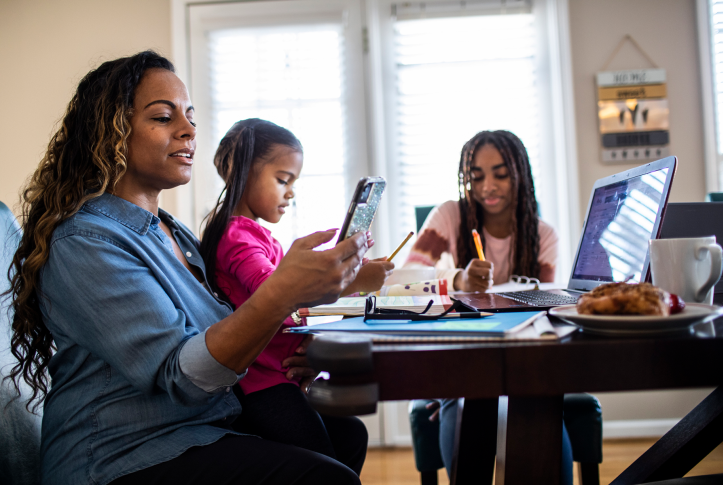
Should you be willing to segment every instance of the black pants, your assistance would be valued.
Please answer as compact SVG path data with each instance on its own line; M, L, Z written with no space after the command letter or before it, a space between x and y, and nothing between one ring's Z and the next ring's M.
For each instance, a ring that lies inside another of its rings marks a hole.
M241 415L231 426L239 432L252 433L263 438L229 435L210 445L191 448L177 458L125 476L113 481L111 485L134 485L138 483L153 485L183 485L212 483L216 485L233 484L359 484L359 474L365 459L368 436L363 423L356 418L321 416L312 409L297 386L283 384L245 396L238 392L243 408Z

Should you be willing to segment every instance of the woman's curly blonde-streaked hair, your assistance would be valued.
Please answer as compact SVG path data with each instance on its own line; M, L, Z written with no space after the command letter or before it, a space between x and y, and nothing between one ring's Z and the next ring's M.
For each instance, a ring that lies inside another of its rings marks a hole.
M52 336L43 321L39 303L42 296L39 287L41 269L48 259L52 234L59 224L74 214L89 200L112 190L126 171L128 147L127 142L131 132L130 120L135 91L147 69L158 68L174 71L173 63L152 51L145 51L132 56L105 62L82 79L64 114L60 128L51 139L46 152L38 167L21 194L21 223L23 234L9 270L12 322L11 352L18 361L8 377L12 379L18 393L20 377L32 388L33 393L26 406L30 409L31 402L35 401L34 410L43 402L49 386L47 368L54 349Z

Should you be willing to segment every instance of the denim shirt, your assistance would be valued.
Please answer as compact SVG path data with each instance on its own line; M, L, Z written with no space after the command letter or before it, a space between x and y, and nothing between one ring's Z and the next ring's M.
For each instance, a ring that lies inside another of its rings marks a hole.
M49 258L40 276L40 304L44 322L52 334L57 350L48 364L52 383L44 405L41 450L43 484L107 484L116 478L173 459L191 447L210 444L231 431L208 423L232 421L242 410L230 387L241 377L214 360L205 344L205 330L233 312L229 306L210 293L175 256L171 242L159 225L161 219L167 224L188 261L205 275L205 269L194 234L162 210L159 217L123 199L107 194L86 203L80 211L59 225L52 235Z

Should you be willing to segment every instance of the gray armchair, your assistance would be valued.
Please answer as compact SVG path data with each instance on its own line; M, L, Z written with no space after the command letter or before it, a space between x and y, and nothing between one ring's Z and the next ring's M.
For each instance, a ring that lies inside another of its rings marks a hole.
M23 385L21 389L22 396L16 399L16 393L12 382L4 380L16 362L10 351L11 321L9 310L10 299L3 296L0 300L0 380L0 408L0 483L7 485L34 485L40 483L40 463L39 458L41 417L27 411L25 405L29 389ZM21 236L20 228L13 214L6 205L0 202L0 294L9 289L8 270Z

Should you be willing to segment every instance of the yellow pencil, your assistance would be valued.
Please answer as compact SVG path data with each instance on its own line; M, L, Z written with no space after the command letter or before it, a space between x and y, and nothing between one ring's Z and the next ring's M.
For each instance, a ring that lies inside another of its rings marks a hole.
M391 256L387 258L387 261L391 261L394 256L400 251L412 236L413 236L414 232L410 232L408 235L397 248L391 255Z
M485 258L484 253L482 247L480 235L476 229L472 229L472 234L479 258L481 261L485 261Z

